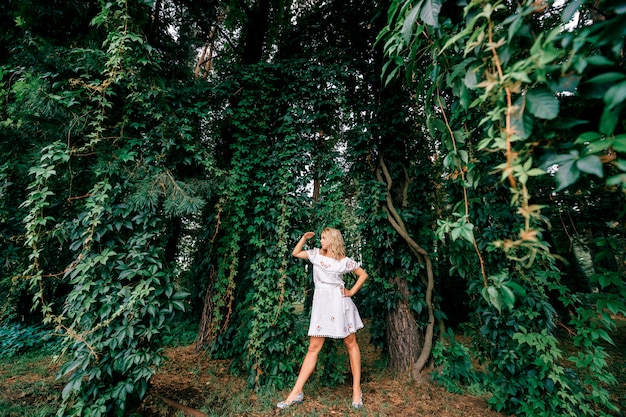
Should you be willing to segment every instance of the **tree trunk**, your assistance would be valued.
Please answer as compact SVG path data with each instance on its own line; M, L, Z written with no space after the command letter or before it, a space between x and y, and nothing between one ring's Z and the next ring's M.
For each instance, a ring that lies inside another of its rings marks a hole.
M416 321L408 305L408 286L406 280L399 278L394 278L393 283L402 296L397 302L395 308L387 310L385 319L386 323L386 333L385 335L388 348L389 358L389 366L391 369L410 372L413 365L417 360L423 348L422 343L424 336L419 329Z

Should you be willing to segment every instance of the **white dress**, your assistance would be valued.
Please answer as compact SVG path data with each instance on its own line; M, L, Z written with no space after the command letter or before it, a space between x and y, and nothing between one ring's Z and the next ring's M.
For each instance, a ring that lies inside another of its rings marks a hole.
M344 286L343 275L358 269L360 265L351 258L346 257L341 260L337 260L320 254L319 247L307 250L308 258L313 266L314 291L310 324L308 335L313 336L332 338L344 338L362 328L363 324L355 304L350 297L344 297L342 293Z

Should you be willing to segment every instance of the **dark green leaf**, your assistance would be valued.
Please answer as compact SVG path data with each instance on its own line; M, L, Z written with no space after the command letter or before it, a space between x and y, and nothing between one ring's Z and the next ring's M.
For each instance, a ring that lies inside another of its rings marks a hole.
M616 135L611 142L611 145L614 150L618 152L626 152L626 134L619 134L621 135Z
M592 78L586 81L586 83L593 84L605 84L609 83L611 84L622 81L626 79L626 74L619 72L606 72L608 73L603 73Z
M602 163L599 157L595 155L589 155L576 161L576 166L580 171L595 175L601 178L603 177L603 168Z
M560 191L566 188L576 182L580 176L580 172L576 165L572 162L569 162L558 166L558 170L556 174L556 178L558 185L555 191Z
M550 120L556 118L559 113L559 102L552 92L546 88L536 88L528 91L526 98L528 106L528 110L537 118Z
M420 17L423 22L428 25L434 27L438 27L438 18L441 8L442 0L425 0L424 4L421 10Z
M619 121L619 117L622 105L611 108L605 106L601 117L599 131L606 135L612 135Z

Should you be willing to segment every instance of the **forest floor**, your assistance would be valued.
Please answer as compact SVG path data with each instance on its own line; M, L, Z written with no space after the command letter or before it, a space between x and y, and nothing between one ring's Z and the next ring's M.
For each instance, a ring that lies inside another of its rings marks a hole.
M185 346L169 349L167 353L170 359L163 369L153 378L149 397L141 406L141 414L146 417L197 416L375 416L501 417L505 416L487 408L485 397L449 393L442 387L430 382L418 383L409 379L408 375L402 376L378 369L380 353L374 350L366 339L367 333L358 333L363 365L362 385L364 409L354 411L351 406L352 394L349 374L345 384L333 387L320 386L314 375L305 387L303 403L284 410L276 410L276 404L289 394L287 390L280 392L255 393L246 386L245 378L230 376L228 361L209 360L204 353L196 353L193 346ZM186 414L175 413L184 410Z
M134 416L157 417L266 416L375 416L506 417L488 408L486 395L453 394L433 382L414 382L406 376L394 374L380 366L380 353L368 343L369 335L362 331L357 334L362 353L363 375L362 380L364 408L360 410L351 410L351 390L348 382L334 387L322 386L314 375L305 387L305 398L302 404L280 411L274 406L287 395L287 391L278 392L271 390L256 392L248 388L244 377L233 376L229 371L230 361L210 359L204 352L196 352L193 344L165 349L168 360L153 378L147 398L133 410ZM0 417L54 416L64 382L54 380L59 364L52 361L50 354L32 353L9 360L0 360ZM619 330L613 334L615 345L607 348L611 358L611 370L621 383L614 390L615 404L621 404L626 398L626 320L621 320Z
M434 382L416 382L403 375L393 374L387 370L380 369L380 353L370 345L367 327L356 335L361 348L363 369L362 384L364 408L356 411L351 408L351 389L349 376L345 384L334 387L321 386L313 376L305 388L305 398L302 404L283 410L277 410L275 404L287 397L288 391L256 393L246 387L245 378L232 376L229 371L230 362L211 360L203 353L196 353L193 345L171 348L166 352L170 360L153 379L149 396L143 403L138 411L145 417L193 416L337 416L468 417L506 417L487 407L487 395L453 394ZM620 318L617 331L612 335L616 345L606 347L612 364L610 369L620 382L613 392L616 404L623 403L626 398L626 320ZM562 340L568 338L564 331ZM573 349L571 345L565 344L566 348ZM461 337L460 342L468 342Z

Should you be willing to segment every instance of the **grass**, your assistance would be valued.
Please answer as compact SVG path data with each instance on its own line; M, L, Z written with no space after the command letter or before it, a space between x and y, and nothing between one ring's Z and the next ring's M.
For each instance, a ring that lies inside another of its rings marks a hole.
M0 382L1 386L0 403L0 417L33 417L54 416L60 403L60 393L64 384L54 380L59 365L54 363L50 351L43 349L0 360Z

